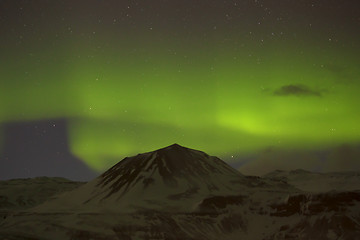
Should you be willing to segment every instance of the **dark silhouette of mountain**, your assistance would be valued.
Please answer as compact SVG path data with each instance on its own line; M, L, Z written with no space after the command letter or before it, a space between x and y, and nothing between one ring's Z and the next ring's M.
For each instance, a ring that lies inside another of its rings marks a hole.
M63 206L73 206L73 208L89 209L90 208L94 211L102 211L106 209L113 211L136 211L148 209L166 211L190 211L195 208L197 203L206 197L217 195L227 195L239 192L244 189L245 177L239 172L228 165L217 157L210 156L203 152L173 144L173 145L151 152L141 154L131 157L127 157L115 165L97 178L85 185L81 189L70 192L71 198L64 196L59 202L70 200L72 201ZM56 201L47 204L52 205L52 204L59 205ZM49 207L44 206L47 212Z
M220 183L220 179L214 179L212 175L223 175L230 176L241 179L242 175L237 171L230 167L224 162L216 157L212 157L203 152L190 149L175 144L153 152L138 155L134 157L124 159L100 176L100 181L99 186L104 187L110 186L111 190L108 195L109 196L121 190L123 195L124 194L139 183L141 188L146 188L153 184L159 184L155 181L160 181L170 188L177 188L181 184L181 180L186 181L186 185L191 186L186 192L190 192L192 188L197 191L200 183L205 183L208 193L224 187L226 183ZM231 185L229 181L229 187Z

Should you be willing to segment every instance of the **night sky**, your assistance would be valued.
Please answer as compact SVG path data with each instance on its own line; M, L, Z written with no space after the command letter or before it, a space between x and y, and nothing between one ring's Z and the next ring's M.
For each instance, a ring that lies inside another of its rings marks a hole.
M160 148L174 143L201 150L220 157L246 174L262 174L275 169L292 169L301 168L318 171L360 170L360 2L353 0L342 1L336 0L234 0L224 1L202 0L134 0L130 1L90 0L82 1L0 0L0 179L41 176L61 176L73 179L89 179L127 156Z

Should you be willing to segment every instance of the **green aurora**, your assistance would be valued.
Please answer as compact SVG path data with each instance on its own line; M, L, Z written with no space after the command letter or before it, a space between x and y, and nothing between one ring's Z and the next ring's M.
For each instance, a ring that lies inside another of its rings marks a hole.
M274 37L262 39L260 30L245 34L219 30L204 40L198 34L179 37L169 37L162 31L139 30L126 32L122 35L95 26L94 37L90 39L79 34L65 32L62 39L51 37L40 44L34 36L22 39L10 34L3 41L0 70L0 123L45 119L67 118L68 122L69 140L72 152L94 169L102 170L125 156L152 150L175 143L197 149L226 158L234 154L248 154L259 151L269 146L275 146L282 149L321 149L345 143L358 143L360 139L360 114L359 101L360 51L357 38L343 34L332 40L323 32L312 36L304 31L295 37L289 32L282 36L278 30ZM74 32L86 29L81 23Z

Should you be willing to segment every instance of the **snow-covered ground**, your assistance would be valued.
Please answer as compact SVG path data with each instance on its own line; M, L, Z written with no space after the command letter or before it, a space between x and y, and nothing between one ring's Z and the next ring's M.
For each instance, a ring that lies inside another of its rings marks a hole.
M300 169L290 171L281 171L279 170L271 172L263 176L263 178L277 180L281 180L286 182L302 190L312 192L327 192L332 190L341 191L349 191L356 190L360 189L360 172L341 172L319 173L311 172Z
M38 178L26 179L16 179L4 181L0 181L0 211L7 210L20 210L32 207L40 204L49 199L55 195L67 191L72 190L78 187L83 185L85 183L79 182L74 182L63 178L37 177Z
M0 221L0 239L150 239L234 239L265 240L306 239L331 239L353 240L360 239L360 200L359 175L355 173L338 173L320 174L297 170L289 172L276 171L261 177L244 176L216 157L212 157L202 152L174 145L156 151L126 158L97 178L85 184L61 193L52 196L45 203L16 209L7 209ZM30 183L31 187L27 189L29 196L39 194L35 189L36 184ZM9 196L16 193L16 190L6 192Z

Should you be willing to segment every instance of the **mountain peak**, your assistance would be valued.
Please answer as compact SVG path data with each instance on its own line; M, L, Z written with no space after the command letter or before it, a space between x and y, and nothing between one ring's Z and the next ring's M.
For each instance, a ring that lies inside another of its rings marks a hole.
M165 150L178 151L183 150L181 151L188 150L192 150L192 149L182 146L176 143L173 144L163 148L161 148L153 152L156 152Z
M102 200L115 196L121 198L135 194L146 194L143 192L150 192L152 194L162 188L160 195L166 194L168 198L176 198L176 196L187 196L188 192L196 195L201 193L206 195L224 191L224 186L230 186L244 177L240 173L218 158L209 155L204 152L184 147L176 143L169 146L150 152L139 154L135 156L125 158L100 176L98 180L97 186L102 189L108 189L107 194L103 195ZM226 187L226 190L232 187Z
M186 148L176 143L173 144L166 147L164 148Z
M175 143L171 145L149 153L154 158L158 160L157 162L161 161L170 168L174 167L173 171L176 171L185 168L191 167L196 164L200 161L203 161L210 156L201 151L196 150L185 147Z
M204 152L189 148L187 148L175 143L169 146L150 152L142 153L135 156L125 158L116 164L97 178L87 184L82 188L72 193L76 203L71 203L70 206L80 205L82 209L97 209L100 211L116 211L123 212L140 211L147 209L166 211L188 211L195 208L205 198L221 195L225 196L236 194L248 187L243 184L247 181L242 174L217 157L210 156Z

